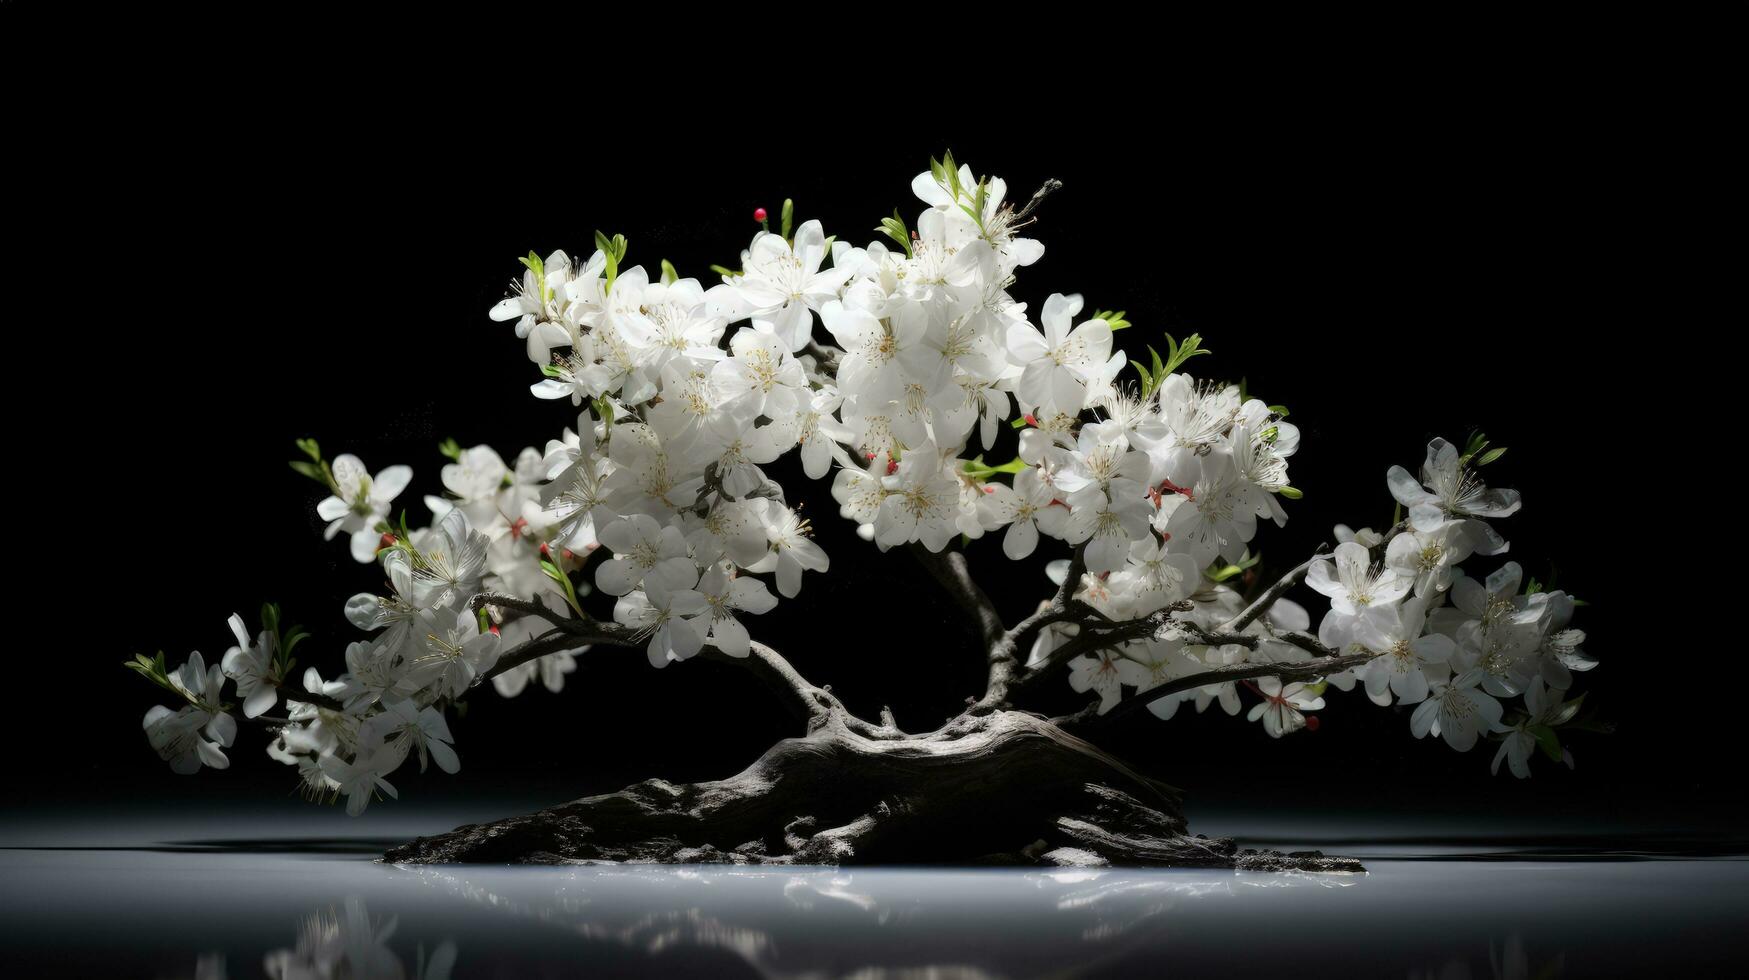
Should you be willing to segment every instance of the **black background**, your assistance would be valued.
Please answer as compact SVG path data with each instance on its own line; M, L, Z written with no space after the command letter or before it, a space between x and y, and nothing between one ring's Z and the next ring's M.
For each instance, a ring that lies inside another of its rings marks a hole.
M133 797L209 803L286 797L293 780L246 730L228 772L176 778L148 749L138 723L159 692L119 667L134 652L223 654L226 616L272 598L317 634L299 656L336 674L349 630L340 603L378 578L320 535L317 488L285 467L300 435L381 466L411 463L410 519L424 519L418 495L439 490L437 441L489 442L507 459L558 434L575 412L527 394L537 376L508 325L486 319L528 250L588 254L594 228L627 235L631 261L707 279L710 262L732 265L755 229L750 212L794 197L798 214L859 245L895 206L914 222L910 178L945 148L1022 198L1048 176L1064 180L1033 231L1047 249L1013 291L1034 309L1054 290L1129 313L1126 349L1199 330L1215 354L1191 366L1289 406L1304 438L1290 472L1307 496L1255 541L1271 568L1299 560L1339 522L1380 527L1391 518L1385 468L1419 465L1427 438L1482 429L1510 451L1488 476L1524 492L1525 510L1502 525L1526 571L1591 601L1579 619L1602 666L1578 682L1619 726L1615 735L1574 735L1575 773L1537 759L1530 782L1489 776L1490 743L1464 756L1408 734L1407 712L1332 692L1321 730L1278 741L1220 712L1118 726L1106 745L1200 799L1294 813L1431 810L1462 814L1478 827L1523 814L1567 825L1693 825L1728 820L1744 793L1720 768L1725 696L1694 673L1697 646L1647 616L1665 575L1650 539L1696 528L1670 448L1668 388L1625 332L1660 334L1625 298L1638 228L1633 169L1613 107L1529 82L1368 87L1365 97L1287 86L1255 100L1115 85L1074 110L1040 106L973 125L919 102L867 109L871 93L834 92L826 109L766 103L744 91L690 114L663 97L607 106L557 90L463 100L250 79L246 98L213 105L200 85L151 78L116 87L84 133L56 136L57 177L85 190L49 293L79 293L30 344L61 345L55 376L12 366L51 425L25 425L34 455L59 475L21 510L25 548L48 559L14 656L51 656L61 691L24 701L34 741L7 795L37 808ZM795 727L751 678L713 663L650 669L640 652L589 654L562 694L476 695L454 728L465 766L459 776L396 774L403 800L498 793L558 800L656 775L681 781L730 774ZM904 728L931 728L981 690L982 669L961 619L909 556L857 541L826 492L791 465L777 469L792 499L806 502L834 568L749 627L863 714L890 705ZM1010 622L1049 592L1041 565L1064 546L1009 564L994 537L971 545L973 561Z

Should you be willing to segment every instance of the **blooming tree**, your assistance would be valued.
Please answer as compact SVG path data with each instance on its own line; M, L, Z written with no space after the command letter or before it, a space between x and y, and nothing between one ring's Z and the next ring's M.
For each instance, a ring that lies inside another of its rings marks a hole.
M361 811L413 757L454 773L460 764L445 714L476 686L517 698L534 681L555 692L591 647L635 647L659 670L704 656L743 664L776 681L814 739L831 738L866 754L951 756L947 743L1004 727L1070 744L1111 718L1143 710L1161 719L1215 705L1280 737L1315 727L1333 689L1377 705L1411 704L1410 731L1466 752L1487 737L1520 777L1538 750L1569 761L1555 730L1576 717L1572 672L1591 669L1569 595L1527 583L1515 562L1473 577L1463 563L1508 550L1495 523L1520 509L1518 493L1487 487L1481 475L1505 450L1434 439L1417 474L1396 465L1385 476L1401 517L1384 531L1336 529L1337 540L1253 595L1241 591L1261 523L1284 524L1299 433L1284 408L1186 370L1204 351L1196 334L1131 362L1113 343L1124 313L1090 310L1079 295L1051 293L1034 315L1009 290L1044 247L1024 234L1054 181L1016 208L1001 178L980 178L948 156L911 181L924 207L911 227L895 212L866 247L827 237L818 220L795 225L787 200L775 231L763 210L752 243L711 283L626 264L626 239L601 235L588 258L534 255L491 319L511 323L540 377L531 392L577 412L560 437L506 459L490 447L448 444L428 527L410 527L397 501L413 477L406 465L373 471L352 454L329 458L309 439L293 467L326 488L315 510L384 584L347 601L346 616L361 632L328 675L293 658L306 636L266 606L257 633L233 616L234 645L210 668L197 652L178 670L143 655L129 665L175 697L144 716L149 742L178 773L227 766L239 714L268 728L268 755L297 769L305 793ZM792 450L874 550L912 550L972 618L989 665L986 692L939 732L915 735L855 716L750 634L831 562L767 466ZM1043 565L1056 589L1021 623L1006 625L972 575L959 545L995 533L1007 560L1031 560L1044 537L1063 542L1070 557ZM869 831L783 827L793 857L847 858ZM1018 710L1041 684L1065 684L1089 697L1083 711L1049 721ZM1302 582L1329 601L1319 623L1286 593ZM984 459L1007 429L1018 429L1018 455L1000 465ZM778 844L738 852L771 859Z

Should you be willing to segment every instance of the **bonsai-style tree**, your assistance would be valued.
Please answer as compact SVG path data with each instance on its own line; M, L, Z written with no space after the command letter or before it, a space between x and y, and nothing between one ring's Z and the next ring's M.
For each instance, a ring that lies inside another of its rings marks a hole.
M413 477L406 465L371 471L352 454L328 459L311 439L293 467L329 491L315 509L387 586L351 598L345 613L361 632L338 665L294 673L302 633L266 606L258 632L232 616L236 645L211 666L197 652L173 672L160 655L128 664L175 696L143 719L150 745L180 773L227 766L239 714L271 732L268 755L296 769L306 794L361 811L413 757L453 773L460 766L445 713L482 684L513 698L536 680L557 692L578 656L642 650L653 668L683 670L698 657L736 662L765 677L802 726L737 776L688 786L654 780L518 818L414 842L390 853L397 861L605 859L752 863L1013 860L1323 867L1316 859L1237 853L1231 842L1186 836L1173 791L1097 748L1101 728L1117 716L1219 707L1281 737L1315 726L1330 688L1379 705L1413 704L1410 731L1467 752L1485 737L1518 777L1538 750L1563 757L1555 729L1575 717L1571 672L1589 669L1570 596L1525 583L1515 563L1477 580L1460 563L1507 550L1492 522L1520 509L1518 493L1486 487L1480 474L1504 449L1433 440L1418 474L1392 466L1385 477L1401 517L1384 531L1336 529L1337 539L1254 594L1239 591L1259 522L1283 523L1298 432L1284 409L1184 370L1205 351L1195 334L1131 362L1112 346L1123 312L1087 312L1079 295L1050 294L1035 316L1007 291L1044 248L1023 234L1053 181L1017 209L999 178L980 178L948 156L911 182L925 206L912 228L895 211L866 248L826 237L817 220L794 226L788 200L773 231L762 208L759 233L715 285L626 264L626 239L598 234L589 258L536 254L491 319L510 322L539 373L535 396L581 407L574 429L508 463L490 447L449 444L429 527L411 528L393 505ZM973 622L988 684L959 715L930 733L901 732L890 716L860 718L748 631L830 566L790 497L762 468L793 449L873 550L912 550ZM1004 623L964 559L963 541L999 533L1007 560L1028 560L1044 537L1065 542L1072 557L1044 565L1055 587L1023 621ZM1065 684L1088 697L1084 709L1053 719L1025 709L1044 684ZM1318 624L1286 594L1302 581L1330 602ZM1017 458L996 464L983 458L1006 427L1019 429Z

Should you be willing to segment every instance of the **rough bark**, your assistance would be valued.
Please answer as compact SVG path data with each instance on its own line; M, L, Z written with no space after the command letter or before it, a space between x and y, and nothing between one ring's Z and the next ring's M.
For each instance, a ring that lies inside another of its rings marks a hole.
M916 736L848 724L835 710L831 719L805 736L780 741L744 771L727 779L688 785L648 779L618 792L580 799L541 811L411 841L384 854L388 862L541 864L578 862L789 864L991 864L1184 866L1279 870L1360 871L1358 862L1310 853L1240 851L1231 840L1188 835L1176 790L1136 773L1115 758L1036 715L1012 710L962 716L936 732Z
M1294 584L1323 552L1290 571L1230 623L1212 631L1175 618L1170 608L1136 620L1113 622L1073 598L1084 562L1077 548L1062 587L1037 613L1008 630L958 554L913 549L976 626L990 668L986 694L939 730L916 736L899 731L885 712L879 725L855 717L828 690L810 684L776 651L755 643L750 657L731 658L708 648L706 654L743 665L765 679L806 724L806 736L782 740L741 773L719 781L680 785L657 779L529 814L418 839L384 854L394 863L548 863L585 862L782 864L996 864L1182 866L1269 870L1361 871L1358 861L1310 852L1241 851L1232 840L1188 835L1176 790L1140 774L1075 734L1099 719L1089 710L1057 720L1013 709L1019 696L1072 656L1172 629L1192 632L1201 643L1257 647L1266 637L1241 632ZM1372 654L1342 655L1304 634L1272 632L1269 636L1315 655L1312 660L1213 667L1124 701L1126 711L1180 690L1254 676L1312 677L1355 666ZM514 596L481 595L473 602L553 620L555 629L504 655L494 673L548 653L551 646L579 643L634 648L642 642L623 625L565 618ZM1030 671L1021 668L1019 652L1038 629L1064 620L1075 623L1080 634Z

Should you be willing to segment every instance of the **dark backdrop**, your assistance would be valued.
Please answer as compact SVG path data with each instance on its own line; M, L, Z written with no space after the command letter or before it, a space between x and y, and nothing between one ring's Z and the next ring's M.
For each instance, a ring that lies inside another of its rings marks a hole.
M699 126L675 112L508 100L491 115L359 94L326 98L269 86L245 115L212 116L195 86L129 99L83 232L62 269L94 305L60 312L56 328L90 358L82 387L31 396L56 425L30 429L83 509L24 520L28 546L52 559L42 587L78 598L27 604L16 625L73 672L63 695L28 700L36 742L7 795L39 807L131 797L206 803L286 797L292 775L262 755L259 733L244 734L229 772L176 778L148 750L138 721L158 692L118 666L135 651L223 654L226 616L272 598L317 634L300 656L334 674L349 631L340 603L378 578L320 537L316 487L286 469L295 437L417 471L405 504L438 489L439 439L492 443L507 459L556 435L575 413L526 393L536 376L509 327L486 319L528 250L588 253L594 228L627 235L633 261L708 278L708 263L732 264L752 233L751 210L794 197L798 213L859 244L895 206L914 221L910 179L944 148L1024 196L1047 176L1064 181L1033 230L1048 249L1015 290L1034 309L1053 290L1129 312L1126 349L1199 330L1215 354L1192 365L1291 407L1303 437L1288 528L1258 537L1268 567L1299 560L1339 522L1382 526L1391 516L1385 468L1418 465L1428 437L1482 429L1510 451L1488 476L1523 491L1526 508L1503 526L1527 571L1593 602L1580 618L1603 665L1579 683L1620 727L1616 735L1571 737L1576 773L1539 761L1529 783L1488 776L1489 744L1463 756L1409 735L1406 713L1333 692L1322 730L1278 741L1225 714L1136 720L1111 734L1112 748L1205 801L1296 813L1430 809L1462 812L1480 828L1509 817L1686 824L1717 818L1743 798L1710 755L1722 726L1665 678L1690 649L1650 630L1642 605L1658 574L1643 537L1687 519L1643 517L1644 477L1624 449L1657 445L1638 414L1648 383L1620 331L1643 329L1620 304L1624 209L1607 203L1623 182L1606 117L1497 92L1383 91L1360 103L1287 94L1232 108L1140 87L1097 102L1110 117L1034 109L995 138L910 108L877 127L832 111L769 112L737 99ZM748 676L707 662L652 671L639 653L591 654L561 694L476 695L454 727L465 766L458 777L396 775L404 808L444 795L502 794L558 800L654 775L695 780L734 772L794 725ZM820 484L780 469L793 499L807 501L834 568L751 628L862 713L890 705L904 727L928 728L980 690L982 670L961 620L911 558L857 541ZM1016 620L1050 589L1040 570L1062 545L1015 565L991 538L969 550L1006 616Z

